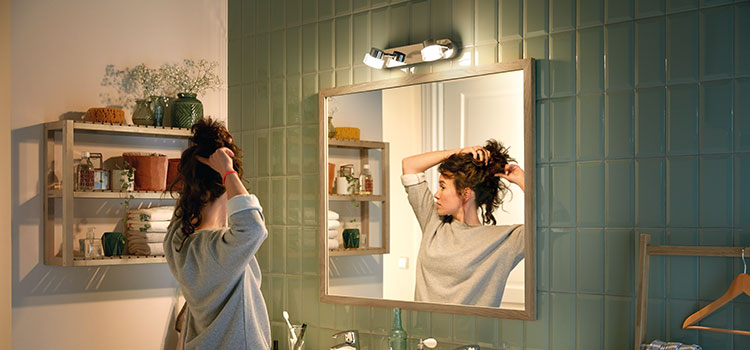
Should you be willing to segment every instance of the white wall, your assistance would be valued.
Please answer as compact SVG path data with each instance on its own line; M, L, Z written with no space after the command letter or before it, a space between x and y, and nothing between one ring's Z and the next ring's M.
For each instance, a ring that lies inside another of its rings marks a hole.
M7 150L10 146L10 19L10 0L1 0L0 6L0 53L0 148ZM3 233L0 237L0 348L8 350L11 346L11 257L11 236ZM0 218L1 226L0 232L10 232L11 211L10 190L10 156L8 152L0 152Z
M67 112L83 112L92 107L101 106L100 93L104 91L100 84L106 64L124 67L144 63L155 66L188 58L219 61L221 78L226 82L227 52L227 0L96 1L92 0L25 0L12 2L11 7L11 128L11 203L13 348L18 349L82 349L95 348L122 349L160 349L173 344L174 340L168 332L176 298L176 284L165 264L130 266L63 268L44 265L42 241L42 190L41 157L42 123L61 119ZM226 120L227 97L226 84L222 89L198 97L204 104L205 113Z
M391 200L390 209L390 239L391 245L389 254L384 256L384 275L383 279L384 295L385 299L413 301L416 278L416 264L422 232L407 198L406 193L400 179L402 172L401 160L409 156L422 153L422 100L421 85L383 90L383 118L384 140L390 143L390 196ZM400 269L397 264L401 258L407 259L407 269Z

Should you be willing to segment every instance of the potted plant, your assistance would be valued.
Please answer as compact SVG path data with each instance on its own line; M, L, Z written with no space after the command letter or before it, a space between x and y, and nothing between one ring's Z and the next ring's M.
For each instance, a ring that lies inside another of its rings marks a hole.
M178 127L189 128L195 122L203 117L203 107L201 102L196 97L206 91L218 88L222 85L222 81L215 71L218 67L218 62L210 62L204 59L196 61L189 59L185 59L181 65L175 64L166 64L161 67L160 71L167 84L171 86L177 91L178 99L174 102L172 112L172 126Z
M160 126L163 115L163 108L159 109L157 105L159 97L154 94L160 89L164 83L164 77L158 69L153 69L148 67L144 64L140 64L130 69L126 69L128 78L133 81L140 94L136 100L136 106L133 113L133 123L137 125L155 125L158 119ZM158 118L154 112L159 112Z

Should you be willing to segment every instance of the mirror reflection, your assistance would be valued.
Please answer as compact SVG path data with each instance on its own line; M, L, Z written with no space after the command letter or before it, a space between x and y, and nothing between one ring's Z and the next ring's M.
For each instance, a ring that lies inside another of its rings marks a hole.
M525 186L531 177L526 173L525 152L533 134L526 132L524 108L524 71L518 70L466 78L331 96L325 99L324 112L328 117L328 143L327 152L329 193L328 197L327 295L403 301L477 306L516 310L525 310L525 279L526 225L533 213L527 212ZM383 142L362 148L336 145L340 138L348 138L358 131L360 141Z

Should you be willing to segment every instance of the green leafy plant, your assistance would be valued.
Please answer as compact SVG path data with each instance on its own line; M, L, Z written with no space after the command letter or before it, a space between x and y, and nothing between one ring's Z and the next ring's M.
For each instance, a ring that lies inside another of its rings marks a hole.
M129 191L130 184L134 182L134 175L135 169L125 160L122 162L124 163L122 168L118 165L116 166L118 170L125 170L124 174L126 174L127 182L122 182L120 190L123 192L127 192L129 194L123 200L120 204L124 206L124 217L122 220L124 230L127 230L127 213L130 207L130 202L135 198L132 192Z

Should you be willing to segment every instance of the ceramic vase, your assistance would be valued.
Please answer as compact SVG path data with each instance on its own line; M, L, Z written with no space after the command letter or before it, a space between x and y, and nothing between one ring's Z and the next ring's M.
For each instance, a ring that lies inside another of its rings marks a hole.
M155 120L154 118L154 114L150 106L148 101L144 99L136 99L136 105L132 117L133 124L138 125L154 125Z
M196 97L196 93L178 93L178 99L173 104L172 127L189 128L196 122L203 117L203 105Z

